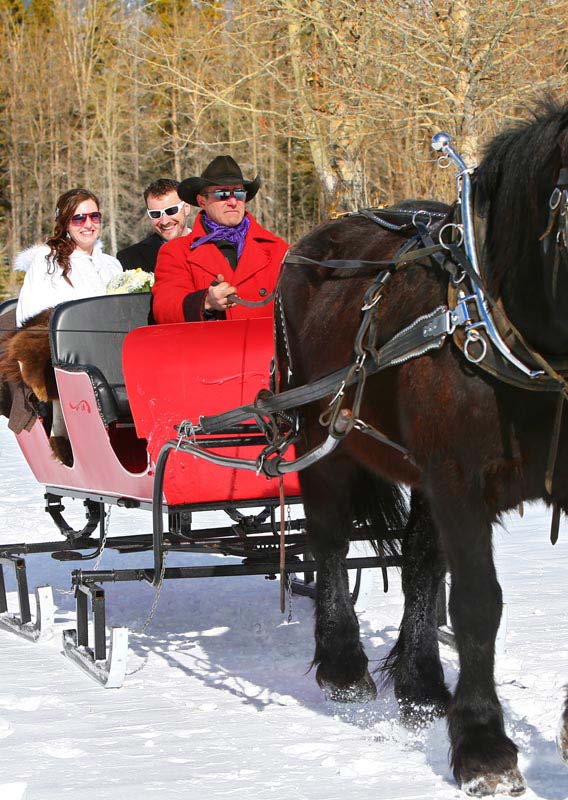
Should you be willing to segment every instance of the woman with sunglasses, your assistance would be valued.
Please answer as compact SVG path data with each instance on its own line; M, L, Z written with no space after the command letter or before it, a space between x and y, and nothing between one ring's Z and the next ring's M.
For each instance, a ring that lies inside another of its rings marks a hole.
M113 276L123 271L117 259L104 253L99 238L102 219L98 198L87 189L77 188L66 192L58 198L53 232L44 245L37 245L19 254L16 265L27 270L19 298L16 315L16 323L18 327L37 314L62 302L105 294L107 283Z

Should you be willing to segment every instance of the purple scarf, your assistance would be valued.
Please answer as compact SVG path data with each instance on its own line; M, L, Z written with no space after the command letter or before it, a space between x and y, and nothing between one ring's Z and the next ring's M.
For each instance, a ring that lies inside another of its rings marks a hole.
M224 240L237 247L237 259L239 259L245 246L245 241L250 225L250 219L248 215L245 215L241 222L235 226L228 226L222 225L214 221L204 214L203 222L205 230L210 229L209 233L193 242L190 248L192 250L203 244L214 241Z

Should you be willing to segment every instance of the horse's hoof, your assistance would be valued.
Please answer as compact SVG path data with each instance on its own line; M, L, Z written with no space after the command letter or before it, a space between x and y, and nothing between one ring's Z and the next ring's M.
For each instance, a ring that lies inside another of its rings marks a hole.
M326 695L327 699L343 703L359 703L370 702L376 699L377 693L377 689L375 684L368 671L360 680L355 683L345 687L340 687L323 682L322 686Z
M477 776L462 782L461 788L467 795L476 797L491 796L497 794L505 794L516 797L524 793L526 788L526 784L524 779L518 768L515 767L500 774L490 773L486 775Z
M418 730L426 727L436 720L445 717L447 713L448 704L444 702L436 703L422 703L399 702L400 723L405 727L412 730L414 729Z

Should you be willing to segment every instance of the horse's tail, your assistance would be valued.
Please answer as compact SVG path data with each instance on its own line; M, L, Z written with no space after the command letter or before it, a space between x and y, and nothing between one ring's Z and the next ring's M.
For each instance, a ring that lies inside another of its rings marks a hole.
M383 479L362 467L358 467L358 473L354 481L353 502L355 530L362 533L371 543L377 554L399 555L402 536L408 520L409 512L406 495L399 486Z

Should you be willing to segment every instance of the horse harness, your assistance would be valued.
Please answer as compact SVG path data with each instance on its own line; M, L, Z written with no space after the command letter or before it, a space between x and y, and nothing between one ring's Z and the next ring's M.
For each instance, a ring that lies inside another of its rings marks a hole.
M358 417L368 376L442 347L450 335L466 359L499 380L527 390L556 392L559 397L549 453L545 484L547 492L551 493L565 400L568 396L568 362L543 356L531 347L509 319L499 299L492 298L479 272L475 270L463 246L458 203L451 221L441 212L380 209L362 209L350 215L361 215L386 229L403 233L415 231L392 258L384 261L334 260L319 261L288 252L283 265L323 267L331 269L358 270L373 267L381 268L365 294L361 310L361 322L354 341L353 361L347 366L308 384L273 394L264 389L253 403L213 417L201 416L198 426L183 421L178 428L178 446L195 453L195 447L206 457L195 438L195 434L214 434L252 418L267 436L268 444L255 462L256 471L272 478L309 466L332 451L340 440L354 429L397 451L416 467L409 450ZM378 317L376 311L384 289L395 273L413 264L427 261L450 274L447 303L420 317L396 334L378 350L376 346ZM299 438L299 407L330 395L331 399L319 422L329 432L326 442L293 462L284 461L285 451ZM550 217L543 239L545 248L554 239L558 250L565 248L568 235L568 169L563 169L550 199ZM281 297L277 290L275 298L275 324L282 334L288 376L292 377L293 367ZM557 540L560 513L555 505L551 538L553 543ZM351 409L345 407L346 391L354 387ZM483 220L476 218L477 237L483 237ZM221 464L220 457L210 454L210 460ZM400 215L407 216L408 220L399 225ZM241 459L235 459L232 466L242 466ZM222 458L225 465L234 460Z
M553 299L556 299L558 271L561 258L568 264L568 167L564 167L560 171L557 184L553 191L549 200L549 217L547 227L541 238L544 252L547 255L551 245L555 245L551 292Z

